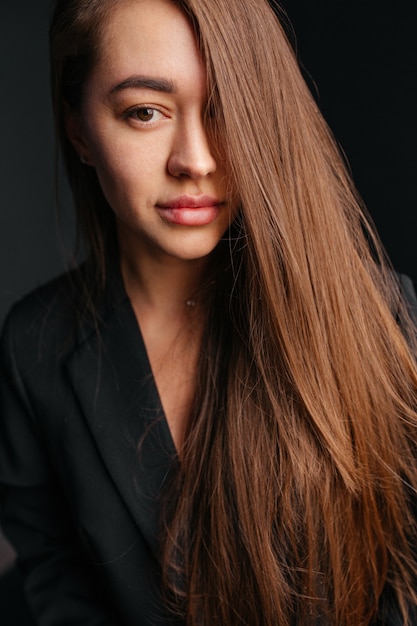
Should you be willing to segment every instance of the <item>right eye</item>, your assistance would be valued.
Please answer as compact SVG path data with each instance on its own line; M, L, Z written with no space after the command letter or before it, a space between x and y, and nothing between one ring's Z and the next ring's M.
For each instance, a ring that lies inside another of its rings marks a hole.
M125 113L125 117L139 123L145 124L151 122L155 122L162 118L163 114L157 109L152 107L145 106L141 106L130 109Z

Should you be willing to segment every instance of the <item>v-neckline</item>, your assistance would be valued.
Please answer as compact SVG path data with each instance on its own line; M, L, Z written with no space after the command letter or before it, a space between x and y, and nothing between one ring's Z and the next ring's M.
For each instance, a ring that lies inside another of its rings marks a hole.
M127 293L120 268L118 259L115 263L109 264L108 271L109 288L110 297L112 304L117 307L117 302L122 302L126 312L126 316L128 324L127 334L137 349L138 356L144 363L144 368L149 374L149 378L152 382L152 389L158 415L158 420L163 431L164 439L169 445L170 448L169 453L172 458L179 459L178 451L175 445L171 430L165 413L161 397L157 384L142 331L131 301Z

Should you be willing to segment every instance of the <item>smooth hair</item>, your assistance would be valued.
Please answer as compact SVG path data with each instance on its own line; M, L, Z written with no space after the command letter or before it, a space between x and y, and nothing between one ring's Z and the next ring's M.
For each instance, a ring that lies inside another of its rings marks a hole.
M414 332L396 280L352 183L339 150L300 73L297 60L277 17L279 8L261 0L179 0L175 3L187 14L195 30L208 75L209 106L214 113L214 131L226 149L231 178L240 198L240 212L218 263L215 283L207 293L207 316L199 365L198 384L181 459L161 545L161 566L171 609L191 626L304 626L311 625L366 626L379 618L383 624L390 605L395 607L404 625L410 623L410 612L417 604L416 509L417 376ZM102 194L93 169L82 166L64 131L64 106L79 107L85 82L100 53L100 37L114 6L138 0L58 0L50 31L52 86L57 129L75 199L79 224L98 272L96 279L104 283L106 250L113 215Z

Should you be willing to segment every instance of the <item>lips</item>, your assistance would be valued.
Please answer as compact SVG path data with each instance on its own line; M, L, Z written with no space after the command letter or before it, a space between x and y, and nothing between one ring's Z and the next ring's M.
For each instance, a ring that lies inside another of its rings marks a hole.
M199 196L192 196L184 195L172 199L167 202L158 204L156 207L159 215L165 221L174 224L189 226L201 226L208 225L216 219L223 203L217 198L205 195Z

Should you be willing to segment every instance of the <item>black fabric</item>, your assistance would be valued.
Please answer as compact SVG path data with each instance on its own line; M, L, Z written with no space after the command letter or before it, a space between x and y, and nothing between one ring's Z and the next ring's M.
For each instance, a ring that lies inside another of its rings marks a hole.
M77 312L81 307L76 276L61 278L40 289L17 304L6 319L1 342L0 419L0 494L2 527L18 553L18 567L23 576L28 603L40 626L167 626L171 623L162 608L158 554L160 496L177 462L175 449L163 412L140 331L119 275L115 270L109 281L109 287L97 307L97 315L78 321ZM417 311L417 300L406 279L401 279L404 290ZM395 611L388 608L386 626L396 624Z
M409 312L414 323L417 328L417 299L415 287L413 282L407 275L401 274L399 278L401 290L408 307Z
M156 556L158 545L158 497L175 459L175 449L164 417L141 336L129 301L120 284L114 280L98 308L96 319L87 318L78 326L75 312L80 303L75 300L73 281L63 278L36 292L15 306L5 323L1 347L0 479L1 521L4 532L16 549L30 607L42 626L81 624L91 626L168 624L159 594L159 574Z
M23 589L22 579L19 571L14 566L0 575L0 606L1 622L2 626L37 626L27 604Z

